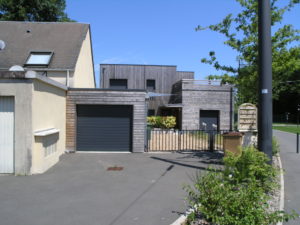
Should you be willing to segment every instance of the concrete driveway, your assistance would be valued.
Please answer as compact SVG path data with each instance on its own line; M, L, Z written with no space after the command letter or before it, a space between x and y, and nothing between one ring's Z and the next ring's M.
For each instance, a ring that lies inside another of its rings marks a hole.
M221 154L201 153L196 154L190 153L180 153L150 154L146 153L124 154L76 154L63 155L60 162L43 175L23 176L0 176L0 224L7 225L135 225L168 225L178 218L187 208L185 201L186 193L182 188L184 184L188 184L198 171L203 172L210 164L218 164ZM108 171L107 168L116 166L124 169L119 171Z

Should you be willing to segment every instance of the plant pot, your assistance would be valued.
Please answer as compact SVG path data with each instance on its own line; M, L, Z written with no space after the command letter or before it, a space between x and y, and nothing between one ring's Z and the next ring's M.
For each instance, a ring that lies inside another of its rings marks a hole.
M241 150L243 134L239 132L231 132L223 134L223 148L225 152L225 156L227 152L230 152L236 155L240 155L242 150Z

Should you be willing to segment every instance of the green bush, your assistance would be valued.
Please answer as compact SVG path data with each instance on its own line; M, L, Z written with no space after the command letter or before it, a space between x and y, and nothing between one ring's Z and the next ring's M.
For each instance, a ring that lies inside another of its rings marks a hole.
M266 155L253 148L244 148L240 156L230 154L224 158L224 170L218 171L212 169L202 176L197 175L193 186L186 186L185 189L188 193L189 204L196 210L188 216L188 224L196 219L200 215L212 224L225 225L268 225L273 224L279 221L287 220L291 218L295 218L296 214L286 214L281 211L270 212L268 201L270 197L268 193L276 188L276 180L275 182L276 171L272 166L268 164L268 159Z
M238 156L228 153L227 156L223 159L225 167L224 170L224 175L227 176L232 175L235 183L245 183L256 182L266 191L274 188L274 180L278 171L271 165L269 163L268 165L269 159L264 153L259 151L253 147L247 147L243 149L242 154Z
M147 117L147 123L153 127L157 128L170 129L175 127L176 125L176 117L172 116L160 117L162 116L149 116L151 117Z

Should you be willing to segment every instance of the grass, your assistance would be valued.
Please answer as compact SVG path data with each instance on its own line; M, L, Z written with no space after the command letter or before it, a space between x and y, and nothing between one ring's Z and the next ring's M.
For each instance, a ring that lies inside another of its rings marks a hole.
M283 126L279 126L273 125L273 129L287 132L291 133L295 133L296 134L297 132L300 133L300 125L299 127L295 126L287 126L289 125Z

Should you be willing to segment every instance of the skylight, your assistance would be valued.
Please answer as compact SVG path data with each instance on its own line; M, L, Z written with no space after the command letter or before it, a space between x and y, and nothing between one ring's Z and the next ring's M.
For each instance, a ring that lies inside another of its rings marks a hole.
M48 66L52 57L53 53L54 52L31 52L25 64L27 66Z

